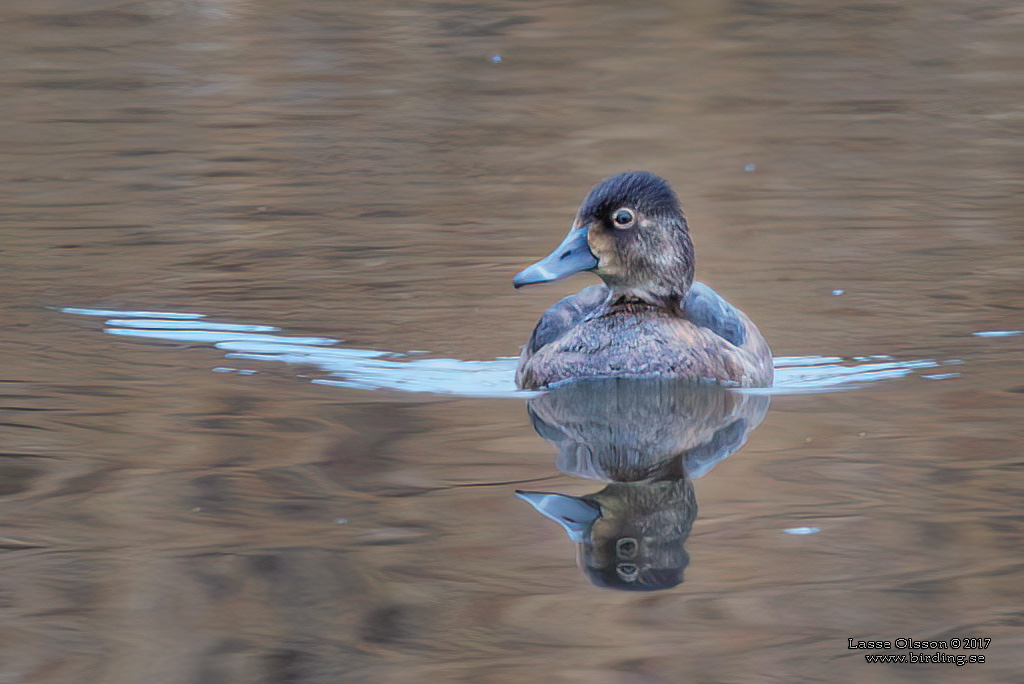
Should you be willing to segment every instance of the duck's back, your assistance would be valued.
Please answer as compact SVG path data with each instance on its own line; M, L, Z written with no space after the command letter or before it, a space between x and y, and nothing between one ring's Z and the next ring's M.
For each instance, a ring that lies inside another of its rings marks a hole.
M517 386L533 389L576 378L595 377L667 377L751 387L769 386L772 382L773 368L770 350L757 329L747 317L705 285L696 283L683 302L683 316L654 308L604 308L606 286L594 286L560 301L543 316L523 352L516 378Z

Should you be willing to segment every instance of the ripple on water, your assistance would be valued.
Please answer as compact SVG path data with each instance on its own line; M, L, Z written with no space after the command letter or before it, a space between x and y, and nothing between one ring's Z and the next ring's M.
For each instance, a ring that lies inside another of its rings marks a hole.
M405 353L339 347L338 339L315 337L288 337L275 326L209 322L204 314L138 311L124 311L67 307L60 310L68 314L106 317L105 333L121 336L206 344L226 352L227 358L309 365L320 368L328 377L313 379L313 383L371 390L392 390L476 397L524 397L535 393L515 389L514 381L517 358L509 357L486 360L464 360L437 358L411 358ZM931 360L899 360L883 355L848 359L832 356L777 357L774 387L746 391L776 394L821 392L852 389L868 383L897 378L940 364ZM959 374L930 374L929 379L956 378ZM226 372L223 366L217 366L213 371ZM230 369L240 374L245 371Z

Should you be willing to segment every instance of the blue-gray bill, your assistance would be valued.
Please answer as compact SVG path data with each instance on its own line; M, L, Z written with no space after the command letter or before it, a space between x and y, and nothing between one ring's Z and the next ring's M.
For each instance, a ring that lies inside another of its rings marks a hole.
M547 257L523 270L514 277L513 284L515 288L533 284L556 281L578 272L592 270L597 267L598 261L589 248L588 239L588 226L571 230L561 244Z
M519 498L529 503L539 512L563 527L572 541L576 543L582 543L594 521L602 515L599 505L595 502L560 493L516 490L515 495Z

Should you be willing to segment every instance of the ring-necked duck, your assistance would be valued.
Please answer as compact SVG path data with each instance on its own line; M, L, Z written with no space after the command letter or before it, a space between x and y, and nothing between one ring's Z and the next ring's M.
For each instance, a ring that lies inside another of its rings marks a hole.
M593 271L605 281L559 301L542 316L522 352L516 375L517 387L533 390L571 379L594 377L671 377L750 387L771 386L774 367L769 347L751 320L705 284L693 281L694 262L693 247L679 201L666 181L652 173L632 170L601 181L588 194L577 213L568 236L550 255L514 276L515 287L558 280L580 271Z

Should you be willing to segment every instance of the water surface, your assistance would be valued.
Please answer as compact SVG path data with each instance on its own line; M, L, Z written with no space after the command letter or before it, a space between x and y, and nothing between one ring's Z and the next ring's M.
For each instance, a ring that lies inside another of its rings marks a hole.
M772 682L1014 681L1024 664L1020 502L1024 335L1024 246L1021 155L1024 15L1013 2L827 4L803 2L654 3L635 8L606 3L79 2L68 0L12 6L5 14L1 179L8 192L0 211L3 308L0 473L0 680L14 682ZM393 363L426 363L461 387L506 387L509 361L546 305L591 282L587 276L515 293L510 276L558 243L585 191L599 178L629 168L647 168L671 180L685 203L698 252L698 274L756 320L779 358L850 368L892 363L849 391L778 393L746 444L689 484L700 509L687 535L685 579L671 590L631 593L595 587L579 569L567 533L513 495L516 489L586 496L602 486L579 476L535 430L524 397L508 391L450 392L386 385ZM984 665L867 665L849 639L992 637ZM208 329L204 339L102 332L146 329L125 312L177 313L258 330ZM281 348L213 348L226 335L304 338L304 358L281 364ZM349 369L377 362L368 385L311 361L319 348L371 353L333 355ZM63 307L111 312L98 318L67 314Z

